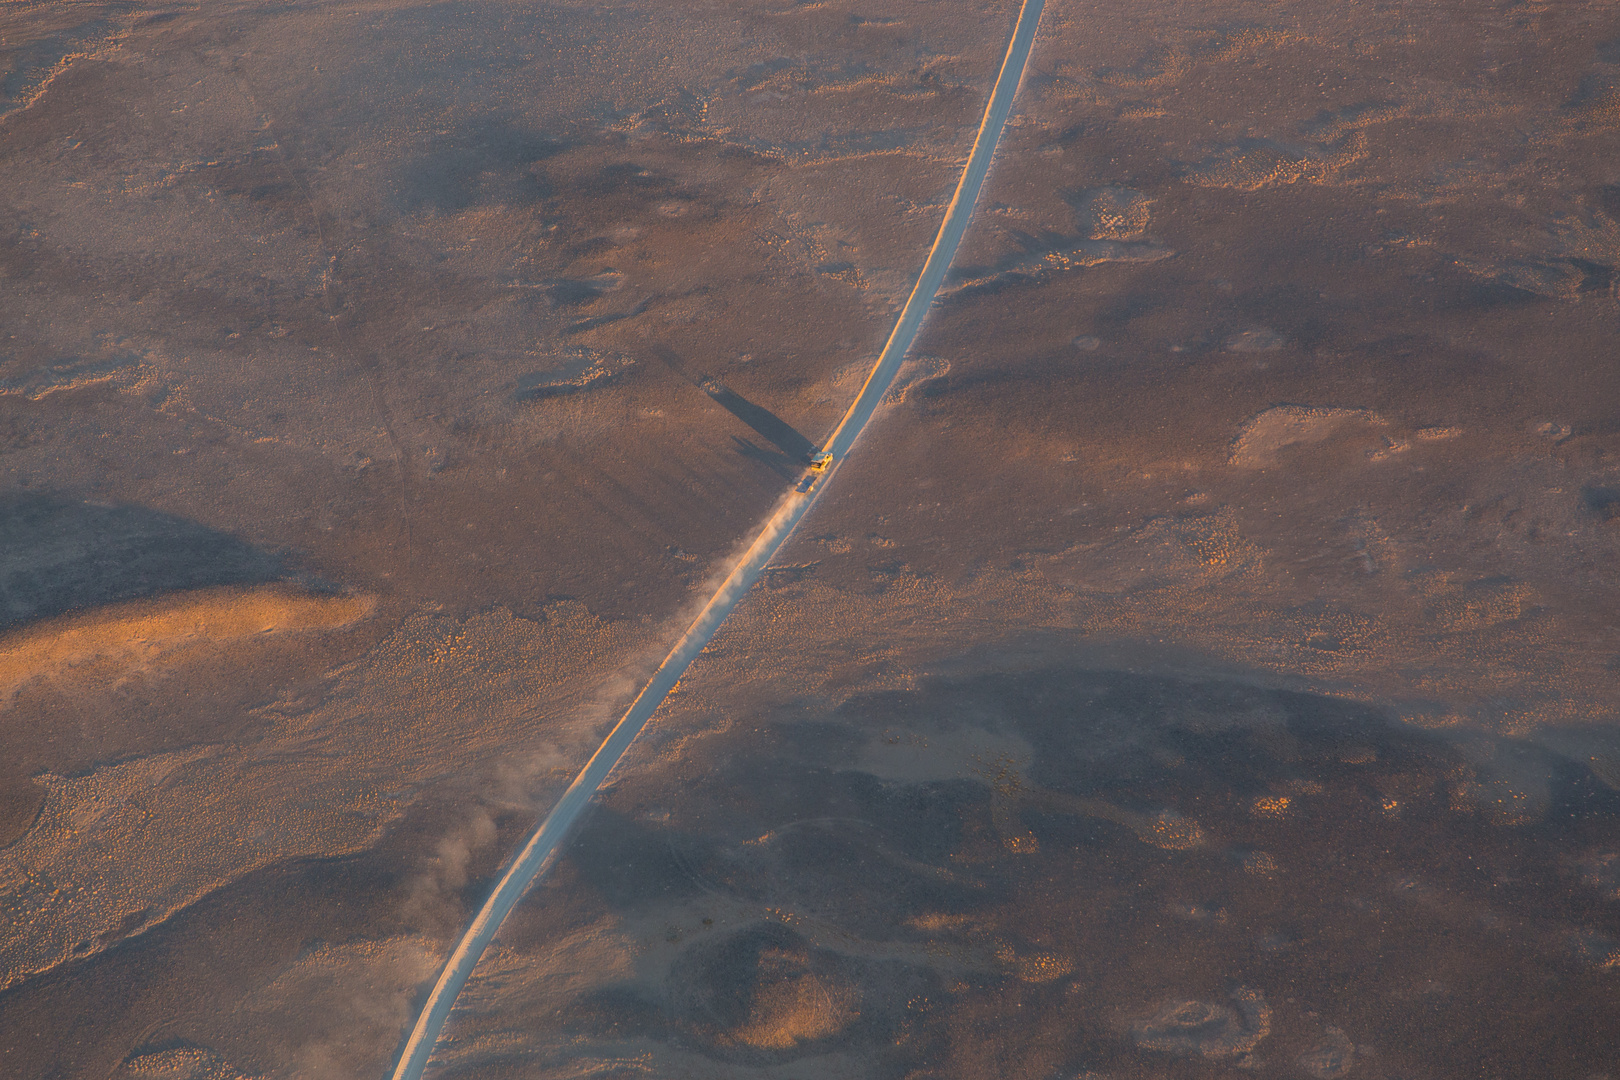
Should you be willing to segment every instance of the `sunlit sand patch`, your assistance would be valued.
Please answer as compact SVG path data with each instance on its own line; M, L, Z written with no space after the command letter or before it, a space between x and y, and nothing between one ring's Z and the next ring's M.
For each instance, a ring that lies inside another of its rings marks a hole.
M86 389L97 386L109 386L119 391L136 392L150 388L157 378L155 370L135 356L122 356L105 360L81 360L46 366L20 376L0 381L0 396L21 396L33 401L40 401L52 395Z
M110 1080L257 1080L256 1076L243 1073L214 1051L197 1046L181 1046L139 1053L129 1058L112 1073Z
M743 1045L758 1049L781 1050L832 1035L843 1029L855 1017L853 988L819 977L808 970L805 958L794 950L773 950L760 955L761 972L769 978L756 992L747 1022L735 1030L731 1037Z
M1364 409L1317 407L1286 405L1272 408L1255 417L1246 424L1233 444L1230 463L1239 467L1254 468L1275 464L1279 451L1288 446L1319 443L1327 440L1349 425L1382 426L1388 422L1374 412Z
M0 638L0 698L7 698L32 680L48 677L76 679L116 675L176 660L205 648L231 645L268 635L339 628L356 622L372 613L376 601L368 596L320 596L279 584L244 588L212 588L116 605L41 622Z
M1084 240L1071 249L1051 252L1045 258L1045 264L1056 270L1080 269L1112 262L1127 263L1149 263L1171 258L1177 253L1172 249L1153 241L1119 241L1105 240Z
M1211 515L1162 523L1179 543L1194 553L1205 568L1236 568L1260 564L1262 555L1261 550L1241 535L1236 522L1230 514L1217 513Z
M414 617L360 660L339 671L315 708L272 705L259 710L269 729L255 744L199 746L103 766L84 776L36 776L45 794L34 824L22 838L0 851L0 989L72 959L86 958L164 922L174 913L247 874L286 859L341 856L367 847L401 814L421 785L443 775L443 761L499 751L506 761L532 732L534 708L550 709L549 740L567 740L572 724L587 729L598 719L588 696L600 691L600 664L624 645L613 629L568 602L531 621L499 609L461 621L431 616ZM543 765L532 775L521 766L500 785L521 800L535 795L531 785L550 783ZM288 625L299 625L296 606L282 610ZM254 620L227 624L258 634Z
M1537 593L1525 583L1492 579L1471 581L1449 574L1430 574L1415 577L1419 591L1428 602L1431 616L1439 625L1458 633L1481 631L1521 619L1538 601Z
M1463 435L1463 428L1453 426L1449 427L1442 426L1421 428L1414 432L1414 437L1421 441L1433 442L1450 440Z
M970 916L961 914L925 913L906 920L907 925L927 933L956 932L972 926L975 920Z
M1002 944L996 949L996 957L1002 966L1013 973L1021 981L1034 984L1050 983L1073 972L1073 964L1070 959L1056 953L1040 951L1021 954L1010 945Z
M799 934L782 926L765 924L691 951L670 971L674 1009L690 1033L718 1048L749 1051L782 1052L832 1037L845 1030L860 1017L861 988L835 955L812 947Z
M1255 799L1251 805L1251 813L1258 817L1279 819L1287 816L1290 808L1291 801L1288 796L1269 796Z
M1120 187L1106 187L1083 193L1073 200L1082 224L1092 239L1133 240L1143 236L1149 224L1152 200L1137 191Z
M1571 949L1577 959L1585 965L1600 971L1613 971L1620 970L1620 943L1605 934L1593 931L1583 931L1574 933L1570 941Z
M76 25L62 27L54 33L30 40L24 35L9 35L8 50L24 62L9 71L5 86L0 91L0 118L32 107L46 95L57 78L76 64L86 61L103 59L118 51L130 33L132 18L120 13L112 18L88 18Z
M1242 861L1242 866L1245 872L1257 877L1266 878L1274 877L1278 872L1279 868L1274 856L1264 851L1254 851L1245 856Z
M1341 171L1367 157L1366 136L1357 130L1347 137L1343 149L1325 151L1315 148L1297 150L1282 146L1262 144L1253 148L1230 151L1189 171L1188 180L1201 186L1230 188L1251 193L1270 186L1298 183L1329 184L1337 182Z
M1358 105L1336 110L1298 129L1298 142L1256 138L1228 147L1188 170L1187 179L1196 184L1253 192L1272 186L1299 183L1330 185L1353 183L1362 178L1356 167L1363 167L1374 157L1373 138L1377 129L1411 115L1418 106L1409 103L1385 105ZM1430 102L1420 108L1424 113L1464 114L1478 111L1466 101Z

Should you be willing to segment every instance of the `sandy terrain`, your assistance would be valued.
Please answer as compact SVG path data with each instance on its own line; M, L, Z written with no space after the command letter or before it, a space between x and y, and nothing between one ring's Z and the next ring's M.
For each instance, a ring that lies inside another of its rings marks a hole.
M661 708L548 878L520 904L471 980L428 1077L1424 1077L1620 1075L1620 630L1620 377L1613 362L1620 252L1620 14L1600 3L1092 5L1050 0L1019 102L955 264L895 386L817 506ZM0 1059L7 1077L218 1079L385 1077L440 966L510 855L622 712L729 554L791 485L854 398L935 240L1018 8L956 1L174 6L50 0L0 11Z

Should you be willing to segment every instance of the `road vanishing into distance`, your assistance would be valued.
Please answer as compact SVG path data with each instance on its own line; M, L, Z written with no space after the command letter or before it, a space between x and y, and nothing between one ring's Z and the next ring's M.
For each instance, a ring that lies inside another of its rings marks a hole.
M458 943L426 1001L392 1075L392 1080L420 1079L458 995L506 917L550 865L570 831L615 766L667 695L755 582L830 481L890 387L936 295L968 225L1029 59L1045 0L1024 0L1009 48L989 100L968 161L923 270L865 384L823 450L820 467L808 470L803 480L783 497L751 543L564 794L528 839Z

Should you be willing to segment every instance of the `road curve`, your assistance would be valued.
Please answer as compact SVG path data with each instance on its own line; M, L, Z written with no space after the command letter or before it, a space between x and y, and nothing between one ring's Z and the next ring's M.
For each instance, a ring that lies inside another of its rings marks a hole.
M392 1080L419 1080L463 985L508 914L549 865L576 821L639 732L825 488L889 388L936 295L967 226L1026 67L1045 0L1024 0L1015 30L962 177L916 285L863 388L824 448L829 457L823 470L807 472L803 481L780 501L759 532L622 717L514 859L452 953L422 1009L392 1075Z

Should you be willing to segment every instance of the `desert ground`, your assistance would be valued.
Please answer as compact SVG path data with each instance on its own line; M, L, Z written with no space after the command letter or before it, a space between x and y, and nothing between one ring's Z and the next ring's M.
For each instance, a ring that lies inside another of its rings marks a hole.
M818 501L629 750L559 858L505 924L462 995L426 1072L430 1080L697 1078L784 1080L1620 1079L1620 8L1593 0L1047 2L1015 106L956 260L893 387ZM0 1076L60 1080L382 1080L442 966L514 850L548 810L855 398L935 242L1020 10L1016 0L163 3L25 0L0 5Z

